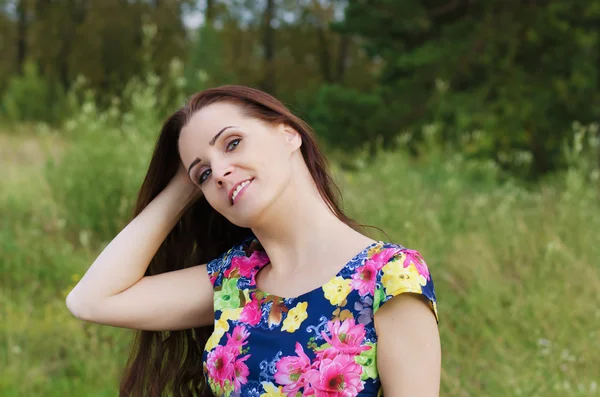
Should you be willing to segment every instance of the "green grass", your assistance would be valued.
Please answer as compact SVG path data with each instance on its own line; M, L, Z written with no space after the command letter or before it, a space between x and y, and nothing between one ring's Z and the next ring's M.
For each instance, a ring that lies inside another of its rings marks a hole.
M428 155L415 162L401 152L380 153L376 161L352 173L333 168L345 194L346 208L360 221L383 228L393 241L420 251L431 269L437 292L443 353L442 396L590 396L599 394L600 372L600 308L597 297L600 291L600 196L593 178L575 169L533 186L522 186L511 179L503 180L494 165L464 160L460 155L447 155L432 146ZM116 396L119 375L131 340L129 331L84 323L72 317L63 303L67 292L98 254L107 236L124 221L121 217L108 226L84 216L104 217L102 206L82 203L83 211L72 204L89 197L80 193L90 188L75 167L63 165L52 169L46 162L47 156L72 159L82 140L41 132L32 126L0 134L0 264L0 396ZM135 186L143 170L141 160L135 164L135 172L124 170L131 183L111 185L109 195L128 195L115 198L130 206ZM92 170L105 167L101 156L110 156L110 151L100 151L101 155L90 154ZM149 149L146 144L138 157L143 158ZM79 177L66 187L73 174ZM122 217L127 211L110 215ZM103 194L101 185L94 194Z
M0 396L104 396L115 395L115 380L123 363L124 352L127 347L128 331L88 324L75 320L66 309L64 302L66 294L94 257L94 253L63 233L63 220L59 217L60 207L52 198L51 190L43 177L44 155L42 144L47 143L58 156L64 144L61 140L35 136L28 131L20 131L17 139L15 134L0 134L2 180L0 184L0 260L2 264L0 284L0 368Z
M443 350L443 395L462 396L538 396L593 396L600 380L600 334L600 309L597 296L600 290L600 272L598 262L600 255L600 212L596 187L570 183L577 174L526 189L509 182L497 182L495 186L481 178L474 178L464 166L448 160L447 167L431 166L431 159L424 159L422 163L412 164L399 154L389 153L359 174L346 177L349 204L358 209L359 218L387 230L394 241L419 250L432 269L438 299Z

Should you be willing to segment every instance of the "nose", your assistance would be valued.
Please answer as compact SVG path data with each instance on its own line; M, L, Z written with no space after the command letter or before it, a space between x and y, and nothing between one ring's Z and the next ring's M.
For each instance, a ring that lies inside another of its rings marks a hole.
M228 171L221 177L217 178L217 183L219 187L222 187L224 184L225 178L232 173L230 172L232 171Z
M225 185L225 182L231 174L232 174L233 170L231 166L227 164L222 167L215 168L213 165L213 171L215 176L215 180L217 184L218 187L221 187Z

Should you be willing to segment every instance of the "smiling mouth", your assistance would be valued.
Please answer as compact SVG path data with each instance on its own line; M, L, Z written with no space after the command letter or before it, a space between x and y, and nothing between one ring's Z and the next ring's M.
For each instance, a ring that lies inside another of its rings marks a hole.
M246 181L239 185L242 188L238 187L234 192L231 199L231 203L229 204L234 205L235 203L235 201L244 190L253 182L254 178L250 179L251 180Z

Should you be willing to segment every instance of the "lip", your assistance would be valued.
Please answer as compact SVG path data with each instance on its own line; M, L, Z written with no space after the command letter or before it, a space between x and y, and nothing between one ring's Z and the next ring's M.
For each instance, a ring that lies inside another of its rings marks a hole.
M249 179L242 180L233 185L228 194L229 201L232 206L234 204L232 199L233 193L238 186L243 183L247 181L251 181L250 182L254 180L254 178L247 178Z

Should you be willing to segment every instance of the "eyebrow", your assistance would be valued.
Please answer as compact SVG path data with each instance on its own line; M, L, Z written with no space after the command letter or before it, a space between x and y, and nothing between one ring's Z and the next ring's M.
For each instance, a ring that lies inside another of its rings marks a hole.
M227 126L222 129L213 137L209 143L210 146L214 146L216 142L216 141L223 132L227 129L237 127L235 126ZM201 161L201 159L197 157L197 158L193 160L188 169L188 175L191 180L191 176L189 174L191 170L195 165Z

